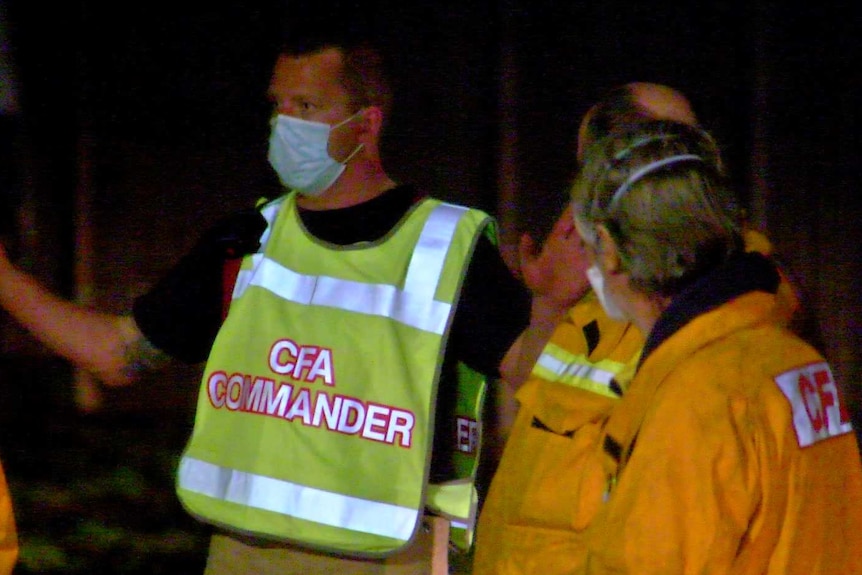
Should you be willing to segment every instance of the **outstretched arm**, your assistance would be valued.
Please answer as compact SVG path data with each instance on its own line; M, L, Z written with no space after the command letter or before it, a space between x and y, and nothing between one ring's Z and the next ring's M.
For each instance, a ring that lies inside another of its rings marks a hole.
M0 304L14 319L51 350L81 368L92 373L107 385L123 385L133 382L143 371L165 364L168 356L151 345L138 328L132 317L103 313L65 300L52 293L29 274L18 269L11 264L4 248L0 245Z

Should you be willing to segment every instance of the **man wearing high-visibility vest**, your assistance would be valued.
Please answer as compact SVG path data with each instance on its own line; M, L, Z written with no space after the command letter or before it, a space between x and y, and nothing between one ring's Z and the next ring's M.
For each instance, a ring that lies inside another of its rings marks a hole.
M12 266L0 248L0 305L53 350L111 385L123 385L170 359L207 363L201 381L195 426L178 470L177 492L188 512L214 526L206 575L311 573L416 574L445 571L448 542L431 536L451 532L453 544L468 547L477 504L474 481L484 377L499 377L500 364L530 319L530 293L510 272L495 245L493 221L481 211L428 198L409 185L398 185L382 168L379 140L392 100L379 52L332 29L323 36L289 36L275 63L269 90L272 108L269 160L286 193L218 225L151 290L135 301L132 315L105 315L55 297L29 275ZM224 262L233 256L241 265L228 274ZM234 288L227 293L223 287L229 274ZM549 335L556 319L544 323Z

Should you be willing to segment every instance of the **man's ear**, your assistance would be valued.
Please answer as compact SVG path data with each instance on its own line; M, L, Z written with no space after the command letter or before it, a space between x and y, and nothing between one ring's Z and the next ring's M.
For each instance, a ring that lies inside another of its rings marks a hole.
M378 106L367 106L362 112L362 119L359 123L359 128L366 134L371 136L375 139L379 139L383 124L383 114L382 109Z
M618 248L612 236L603 223L596 226L597 234L597 244L599 248L595 257L600 260L600 265L603 271L609 274L622 273L621 259Z
M572 209L569 204L563 211L555 223L549 235L552 236L558 236L559 238L568 240L572 235L577 233L575 227L574 219L572 215Z

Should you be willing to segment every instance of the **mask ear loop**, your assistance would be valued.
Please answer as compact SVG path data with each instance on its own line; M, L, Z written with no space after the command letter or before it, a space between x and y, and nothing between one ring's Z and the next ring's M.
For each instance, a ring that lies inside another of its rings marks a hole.
M677 140L679 136L672 134L652 134L654 135L643 136L634 140L630 145L614 154L613 159L615 161L621 160L630 154L635 150L652 142Z
M364 147L364 143L359 143L355 149L349 154L347 158L340 162L342 165L346 165L352 158L358 154L360 150Z
M361 109L355 112L354 114L335 125L330 128L330 133L334 130L352 121L358 115L364 112L365 108L361 108ZM358 154L361 149L365 146L361 142L344 160L338 163L346 166L349 161Z
M330 127L330 132L350 122L356 118L360 114L365 111L366 108L361 108L353 114L347 118L336 124Z
M627 192L631 189L632 185L647 175L668 166L679 163L686 162L696 162L703 163L703 159L700 156L692 154L684 154L667 157L647 164L639 168L629 175L626 181L621 184L614 193L609 204L607 211L610 212Z
M613 154L610 160L607 161L604 171L605 176L614 166L618 162L630 155L633 151L646 145L655 142L669 141L678 139L678 136L674 134L649 134L651 135L642 136L632 141L629 145ZM599 198L595 196L595 190L599 181L603 178L596 178L592 189L593 199L593 205L599 204ZM608 214L615 203L613 197L607 208L603 211ZM619 188L614 196L619 192Z

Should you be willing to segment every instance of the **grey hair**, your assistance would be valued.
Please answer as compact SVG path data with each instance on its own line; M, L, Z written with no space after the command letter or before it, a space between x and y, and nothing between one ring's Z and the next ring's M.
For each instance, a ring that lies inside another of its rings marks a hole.
M649 296L673 296L698 277L743 249L740 209L727 184L717 145L705 131L688 125L666 121L652 121L615 131L588 148L584 165L575 180L571 192L576 223L585 240L601 252L596 231L598 224L605 227L616 245L623 268L628 273L632 287Z

